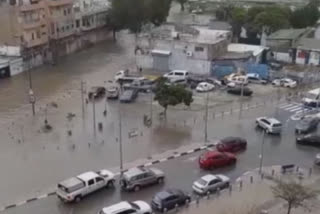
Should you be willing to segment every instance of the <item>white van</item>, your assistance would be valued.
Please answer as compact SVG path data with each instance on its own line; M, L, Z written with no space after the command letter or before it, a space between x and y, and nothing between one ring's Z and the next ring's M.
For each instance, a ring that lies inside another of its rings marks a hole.
M170 72L163 75L163 77L167 78L170 82L174 82L180 80L186 80L189 74L189 72L184 70L174 70Z
M312 107L317 107L319 102L320 94L320 88L316 88L318 89L314 89L307 92L302 100L304 104L304 105Z

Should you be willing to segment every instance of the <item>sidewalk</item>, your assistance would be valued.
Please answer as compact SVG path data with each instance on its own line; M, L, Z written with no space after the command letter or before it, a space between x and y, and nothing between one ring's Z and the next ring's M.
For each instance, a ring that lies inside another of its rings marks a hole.
M297 175L296 171L289 175L281 175L279 166L272 167L267 167L263 169L265 175L262 179L257 170L246 173L238 179L233 185L231 189L225 190L218 194L212 195L208 198L207 196L202 198L198 201L194 201L188 208L182 210L181 213L186 214L194 214L198 213L205 214L259 214L265 212L269 214L277 214L286 213L286 202L282 200L273 197L273 194L270 187L276 184L271 179L271 171L275 172L273 178L290 179L297 179ZM316 188L320 182L319 172L312 173L310 177L307 169L298 170L303 173L305 177L302 182L307 186ZM319 214L320 202L319 198L315 200L307 202L310 209L307 213L314 214ZM306 213L306 210L302 208L292 210L291 214L302 214Z

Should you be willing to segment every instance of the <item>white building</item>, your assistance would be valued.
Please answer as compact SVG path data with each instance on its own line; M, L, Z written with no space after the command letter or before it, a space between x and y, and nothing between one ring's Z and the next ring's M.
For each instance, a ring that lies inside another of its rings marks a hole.
M296 62L297 64L308 65L320 65L320 40L316 39L308 38L304 38L300 40L299 43L297 47Z
M187 70L192 73L203 74L209 74L211 70L211 61L228 51L227 50L227 46L231 39L231 32L229 31L211 30L206 28L168 25L164 25L155 29L148 33L140 34L137 39L136 58L137 66L142 68L165 72L178 69L183 70Z

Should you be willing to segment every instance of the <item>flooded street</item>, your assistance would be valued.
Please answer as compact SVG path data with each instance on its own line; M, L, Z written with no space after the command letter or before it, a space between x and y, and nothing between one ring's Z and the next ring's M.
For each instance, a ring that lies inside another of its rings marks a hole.
M124 68L132 68L134 64L133 51L133 37L122 33L117 44L110 42L104 42L92 48L62 59L55 66L47 65L32 71L32 77L33 89L36 96L36 117L32 116L31 106L28 102L28 94L29 86L27 72L10 79L0 80L0 110L1 134L2 140L0 145L1 157L0 167L5 173L1 177L2 181L0 185L0 204L5 204L47 191L49 187L54 187L57 181L84 171L92 169L110 168L119 165L118 120L118 110L119 106L122 116L122 132L124 160L126 162L142 158L192 142L192 136L186 122L180 123L180 129L174 119L180 115L168 111L172 127L160 125L159 120L155 120L151 138L149 129L143 127L143 114L150 114L150 94L141 94L135 104L119 104L117 100L106 103L102 100L96 102L96 123L103 123L103 131L98 130L94 137L93 124L93 106L90 102L85 105L85 112L82 116L81 94L80 90L81 80L85 80L87 91L91 86L104 85L106 80L112 79L115 72ZM52 127L52 131L44 133L43 129L45 118ZM162 109L158 107L153 107L155 118ZM66 119L69 113L76 114L72 119ZM107 108L107 117L103 116L103 110ZM129 138L130 133L135 136ZM200 138L195 135L194 140ZM195 116L191 112L190 117ZM183 118L187 119L183 113Z

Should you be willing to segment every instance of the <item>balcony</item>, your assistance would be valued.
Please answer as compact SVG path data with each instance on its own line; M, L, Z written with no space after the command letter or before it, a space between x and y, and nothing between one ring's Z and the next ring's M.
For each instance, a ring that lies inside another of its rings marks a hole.
M38 10L42 8L44 8L44 6L43 2L38 2L40 3L32 4L24 4L19 7L21 9L19 10L23 12L27 11Z
M31 40L26 43L26 45L29 49L30 48L46 44L47 42L48 44L48 36L45 36L41 35L43 36L39 39Z
M44 19L40 19L38 20L37 20L30 22L31 21L27 22L23 22L22 26L24 30L28 30L36 28L40 28L43 25L47 25L45 20Z
M73 4L73 0L48 0L48 6L50 7L54 7L66 5Z

